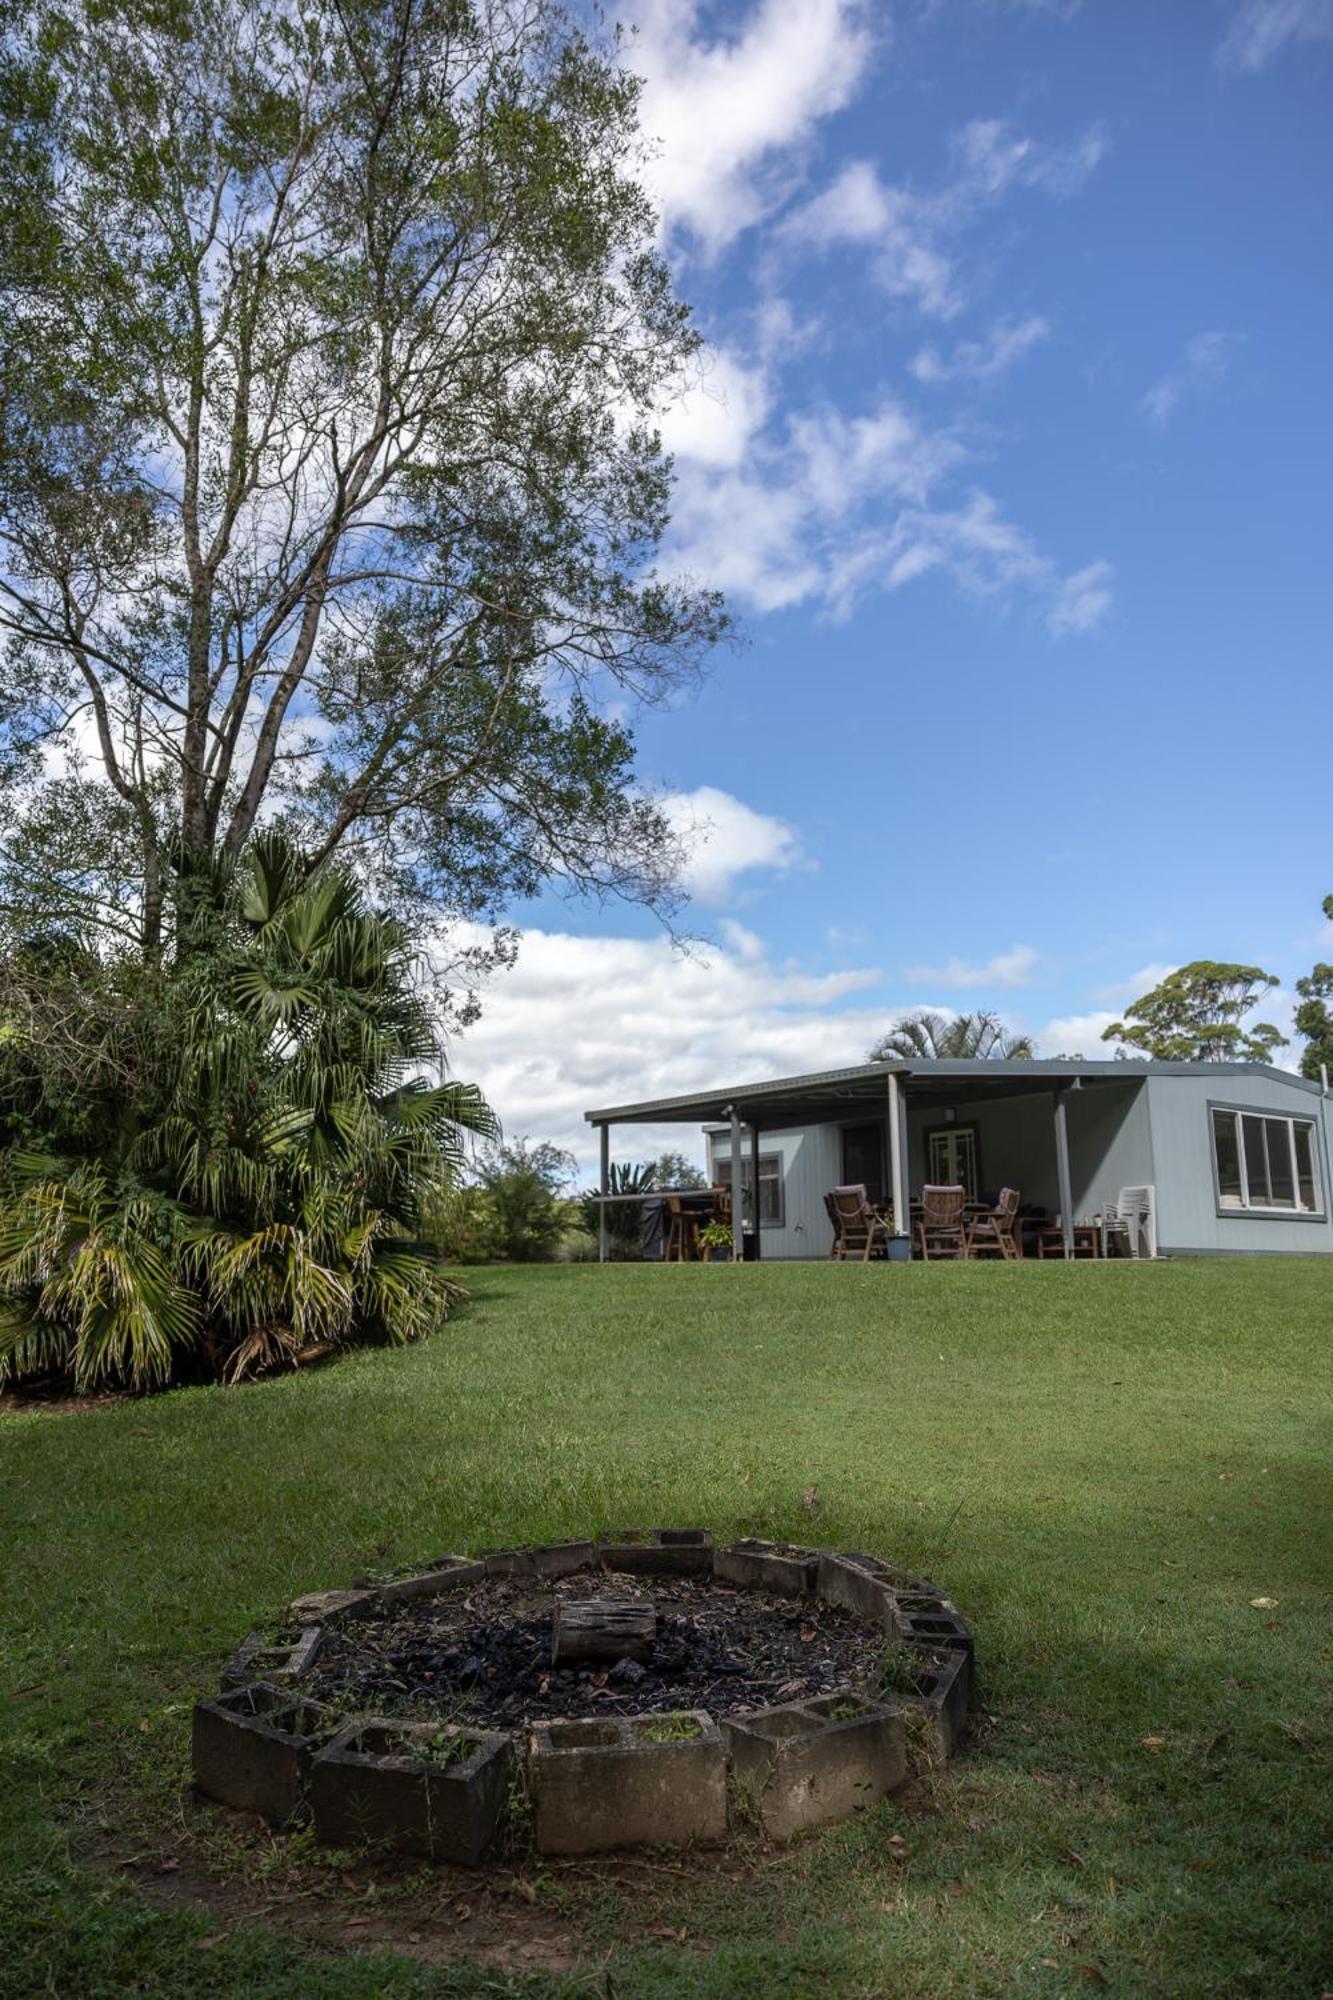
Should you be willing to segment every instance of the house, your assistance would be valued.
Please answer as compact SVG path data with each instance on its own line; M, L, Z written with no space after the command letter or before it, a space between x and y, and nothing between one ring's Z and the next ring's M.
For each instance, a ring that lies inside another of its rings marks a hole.
M962 1183L974 1199L992 1199L1003 1184L1019 1188L1024 1206L1069 1221L1096 1213L1128 1186L1154 1187L1159 1250L1166 1254L1333 1253L1329 1201L1330 1098L1320 1085L1267 1065L1225 1062L915 1060L881 1062L588 1111L585 1118L600 1131L604 1189L615 1126L674 1123L704 1128L711 1178L738 1186L735 1220L737 1245L758 1184L758 1254L767 1259L823 1257L832 1243L823 1196L836 1185L858 1183L902 1217L924 1183Z

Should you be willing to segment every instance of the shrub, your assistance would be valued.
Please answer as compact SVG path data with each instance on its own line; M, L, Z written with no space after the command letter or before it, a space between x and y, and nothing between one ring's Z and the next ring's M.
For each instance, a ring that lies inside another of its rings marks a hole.
M258 838L233 873L181 886L183 948L169 967L106 962L66 941L30 943L8 957L0 987L0 1132L9 1143L0 1163L0 1378L57 1371L81 1389L108 1383L140 1388L205 1376L231 1380L359 1341L401 1343L430 1333L459 1292L441 1273L422 1232L426 1213L458 1181L465 1133L494 1131L492 1115L474 1087L423 1080L442 1055L409 933L395 920L371 910L356 879L340 868L311 869L281 833Z
M478 1182L489 1214L490 1234L494 1255L517 1262L550 1261L571 1223L571 1205L565 1193L574 1165L573 1156L546 1142L534 1144L521 1136L509 1144L494 1144L478 1169Z

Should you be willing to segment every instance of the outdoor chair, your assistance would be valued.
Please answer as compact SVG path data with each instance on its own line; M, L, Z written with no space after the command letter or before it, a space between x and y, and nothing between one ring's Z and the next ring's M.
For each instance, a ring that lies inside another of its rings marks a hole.
M668 1224L664 1261L692 1261L698 1258L698 1214L686 1206L678 1195L668 1195L665 1202Z
M994 1251L1007 1260L1021 1259L1022 1251L1017 1228L1020 1191L1009 1186L1001 1189L998 1201L988 1213L974 1218L968 1233L967 1247L969 1257Z
M858 1184L835 1188L829 1197L830 1209L836 1232L832 1255L839 1259L858 1254L867 1262L878 1245L887 1256L888 1231L884 1219L869 1203L865 1186Z
M968 1232L964 1214L966 1191L962 1185L927 1185L922 1188L921 1212L916 1225L919 1250L924 1261L932 1256L968 1258Z
M1155 1186L1122 1187L1113 1208L1108 1205L1103 1216L1103 1226L1108 1237L1118 1235L1125 1239L1131 1258L1157 1257L1157 1230L1155 1206Z

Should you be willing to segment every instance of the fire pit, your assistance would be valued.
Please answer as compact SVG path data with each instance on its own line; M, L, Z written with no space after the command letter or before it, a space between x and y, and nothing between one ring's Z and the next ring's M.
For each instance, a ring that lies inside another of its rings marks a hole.
M906 1782L909 1731L935 1756L951 1754L963 1736L973 1695L972 1635L949 1598L873 1557L748 1540L717 1547L703 1529L649 1529L554 1546L439 1558L419 1571L300 1599L283 1625L247 1638L224 1671L222 1695L195 1708L194 1775L201 1792L284 1824L310 1813L317 1838L341 1845L367 1840L474 1865L528 1819L539 1851L567 1855L637 1844L719 1842L742 1816L777 1840L864 1809Z

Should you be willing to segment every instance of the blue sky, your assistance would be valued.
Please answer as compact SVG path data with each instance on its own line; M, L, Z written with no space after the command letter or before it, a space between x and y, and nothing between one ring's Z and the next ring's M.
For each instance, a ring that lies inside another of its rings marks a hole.
M1290 982L1329 948L1319 906L1333 885L1321 754L1331 652L1329 570L1333 0L906 0L894 6L846 0L638 0L624 8L656 153L646 169L677 281L709 343L697 381L662 421L679 469L670 561L727 589L745 644L717 654L701 694L638 720L642 772L693 835L695 900L684 922L712 942L683 954L639 913L547 901L516 913L525 935L517 967L496 980L455 1064L487 1087L508 1128L588 1149L578 1127L584 1107L860 1058L871 1037L906 1008L991 1006L1036 1035L1043 1053L1100 1052L1099 1029L1164 968L1200 956L1255 960Z

